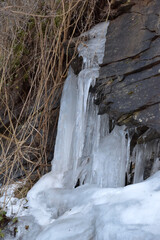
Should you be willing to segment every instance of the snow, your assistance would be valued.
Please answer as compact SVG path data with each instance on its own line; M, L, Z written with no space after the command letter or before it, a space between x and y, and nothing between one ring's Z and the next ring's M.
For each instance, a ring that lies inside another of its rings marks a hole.
M18 183L12 184L10 185L5 187L1 187L0 207L0 208L4 208L7 214L5 214L9 217L18 215L22 215L25 214L26 210L25 211L24 207L27 202L27 199L23 198L24 199L19 199L14 196L14 192L25 183L20 182L16 182Z
M94 185L89 185L87 184L74 189L53 188L53 187L43 190L37 195L43 204L38 208L44 212L39 211L39 219L42 220L40 226L33 217L33 209L29 209L28 215L17 218L19 219L18 234L14 239L50 240L71 240L69 239L88 240L92 239L99 240L148 240L156 240L160 239L160 232L159 228L160 216L159 214L160 210L160 171L159 171L147 180L143 182L119 188L100 188ZM29 230L24 232L24 226L29 224ZM49 212L50 216L48 214L48 222L43 221ZM12 239L8 237L7 240Z
M143 180L144 162L145 157L150 158L151 154L159 151L159 145L153 146L142 144L135 146L132 156L130 156L130 140L124 126L115 126L112 132L109 131L109 120L107 115L99 116L97 106L93 105L94 99L92 95L89 91L90 87L94 86L96 79L99 75L99 66L102 62L104 52L106 35L108 23L101 23L93 28L85 34L89 36L89 40L79 46L79 55L83 56L84 65L82 70L77 77L71 68L65 83L61 101L61 104L54 158L52 164L52 171L41 178L33 187L29 192L27 196L28 202L28 209L17 212L18 222L17 226L18 230L16 237L12 237L8 232L5 238L7 240L15 239L29 240L27 239L38 240L121 240L156 240L160 239L160 231L159 227L160 219L160 171L145 181L138 183ZM136 163L134 184L125 187L125 175L128 170L128 166L131 160ZM159 160L156 155L152 172L155 172L159 165ZM80 186L75 188L77 181ZM29 226L28 230L24 229L26 225ZM19 201L13 198L17 204Z
M135 239L139 240L160 239L160 233L159 229L160 215L159 216L160 207L159 203L160 197L160 172L158 172L152 177L144 182L132 185L122 188L99 188L93 185L86 185L73 189L55 189L53 188L46 192L47 198L43 194L45 201L45 208L43 207L48 212L52 212L52 217L50 220L50 224L47 224L43 231L37 236L36 240L57 240L80 239L87 240L91 239L102 240L110 240L114 239L121 240L126 239L135 240ZM41 217L43 219L43 213Z

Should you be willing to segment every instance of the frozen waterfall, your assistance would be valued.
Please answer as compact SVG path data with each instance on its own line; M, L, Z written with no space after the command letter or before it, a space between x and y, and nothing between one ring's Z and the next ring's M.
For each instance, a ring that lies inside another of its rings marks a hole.
M52 171L41 178L30 191L28 194L29 206L27 212L21 214L22 221L19 220L19 225L16 239L48 240L136 240L156 240L160 239L160 232L159 228L160 216L160 207L159 203L160 199L160 172L156 173L153 177L141 183L135 184L125 187L125 176L128 170L130 161L133 159L136 165L134 182L140 182L143 177L144 164L143 163L144 156L150 156L151 151L159 151L159 144L156 149L146 150L146 145L135 146L131 157L130 154L130 138L124 126L115 126L111 133L109 130L109 120L107 115L99 116L97 106L94 105L94 99L89 90L91 86L94 86L96 79L99 75L99 64L102 64L105 45L108 23L101 23L96 26L86 33L88 40L78 46L79 55L83 57L83 68L77 77L71 68L70 69L65 83L61 101L61 104L54 158L52 162ZM29 230L24 232L24 224L30 225ZM155 156L155 169L158 161Z
M61 106L58 127L52 171L53 175L63 175L61 179L61 186L66 187L74 187L76 184L81 185L86 183L95 184L101 187L117 187L124 186L125 182L126 158L126 150L127 142L125 138L125 133L123 127L116 127L110 135L109 132L109 124L107 115L99 116L97 106L93 104L94 99L89 92L90 87L94 85L96 79L99 75L99 64L101 64L103 60L104 49L105 45L106 34L108 23L103 23L98 25L91 30L87 32L89 41L79 45L79 55L83 57L83 68L77 77L71 69L65 83L64 89L61 102ZM114 145L116 145L116 149L112 150Z

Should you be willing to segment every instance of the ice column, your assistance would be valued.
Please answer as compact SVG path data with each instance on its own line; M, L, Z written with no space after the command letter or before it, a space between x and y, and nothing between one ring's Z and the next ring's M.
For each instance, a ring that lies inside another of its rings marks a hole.
M94 86L96 79L99 75L99 66L103 61L103 60L108 23L104 22L104 23L99 24L83 35L86 35L88 40L78 46L79 55L83 57L83 68L77 77L71 68L64 86L61 103L60 114L55 149L55 153L52 165L52 173L56 175L59 174L63 175L61 179L61 185L65 187L72 187L86 183L93 183L103 187L113 187L124 186L125 175L127 154L127 144L123 127L116 127L110 135L109 132L109 123L107 115L99 116L97 106L93 103L94 99L89 92L90 87Z

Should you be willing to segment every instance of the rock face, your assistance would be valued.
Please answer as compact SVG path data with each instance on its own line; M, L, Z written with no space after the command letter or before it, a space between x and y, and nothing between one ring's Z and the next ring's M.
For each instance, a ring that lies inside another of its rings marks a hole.
M127 9L127 2L115 0L113 3L112 8L118 6L118 9L125 10L111 18L110 24L106 38L105 56L100 70L100 74L95 86L91 91L95 94L95 102L99 107L99 114L108 113L113 126L113 122L119 125L126 125L128 129L131 139L131 155L135 154L134 146L138 148L143 149L145 143L147 148L151 148L151 146L160 146L160 133L160 0L155 0L149 1L145 0L137 1L128 1L129 6ZM159 147L155 150L151 151L150 157L145 156L144 172L143 175L144 179L150 176L151 171L153 171L153 158L156 158L159 165L160 155ZM132 177L135 164L131 162L130 173ZM133 183L131 179L129 183Z
M158 0L148 1L143 1L135 2L135 4L128 12L123 14L110 22L110 24L107 35L105 54L103 64L101 65L100 76L94 89L97 95L96 102L99 106L99 114L108 113L112 119L113 119L119 124L124 124L130 126L145 126L156 130L156 132L160 133L160 15L160 3Z

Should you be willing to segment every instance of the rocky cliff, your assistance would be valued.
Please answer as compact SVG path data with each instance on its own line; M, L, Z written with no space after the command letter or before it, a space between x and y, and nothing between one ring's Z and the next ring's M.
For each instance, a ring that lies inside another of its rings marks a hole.
M108 113L112 121L120 125L126 125L132 136L131 144L134 146L139 143L159 141L160 135L160 3L158 0L150 1L142 1L114 1L112 8L124 9L122 10L119 15L114 16L110 23L106 39L105 54L102 66L101 64L100 74L95 87L91 90L96 96L95 102L99 107L99 114Z

